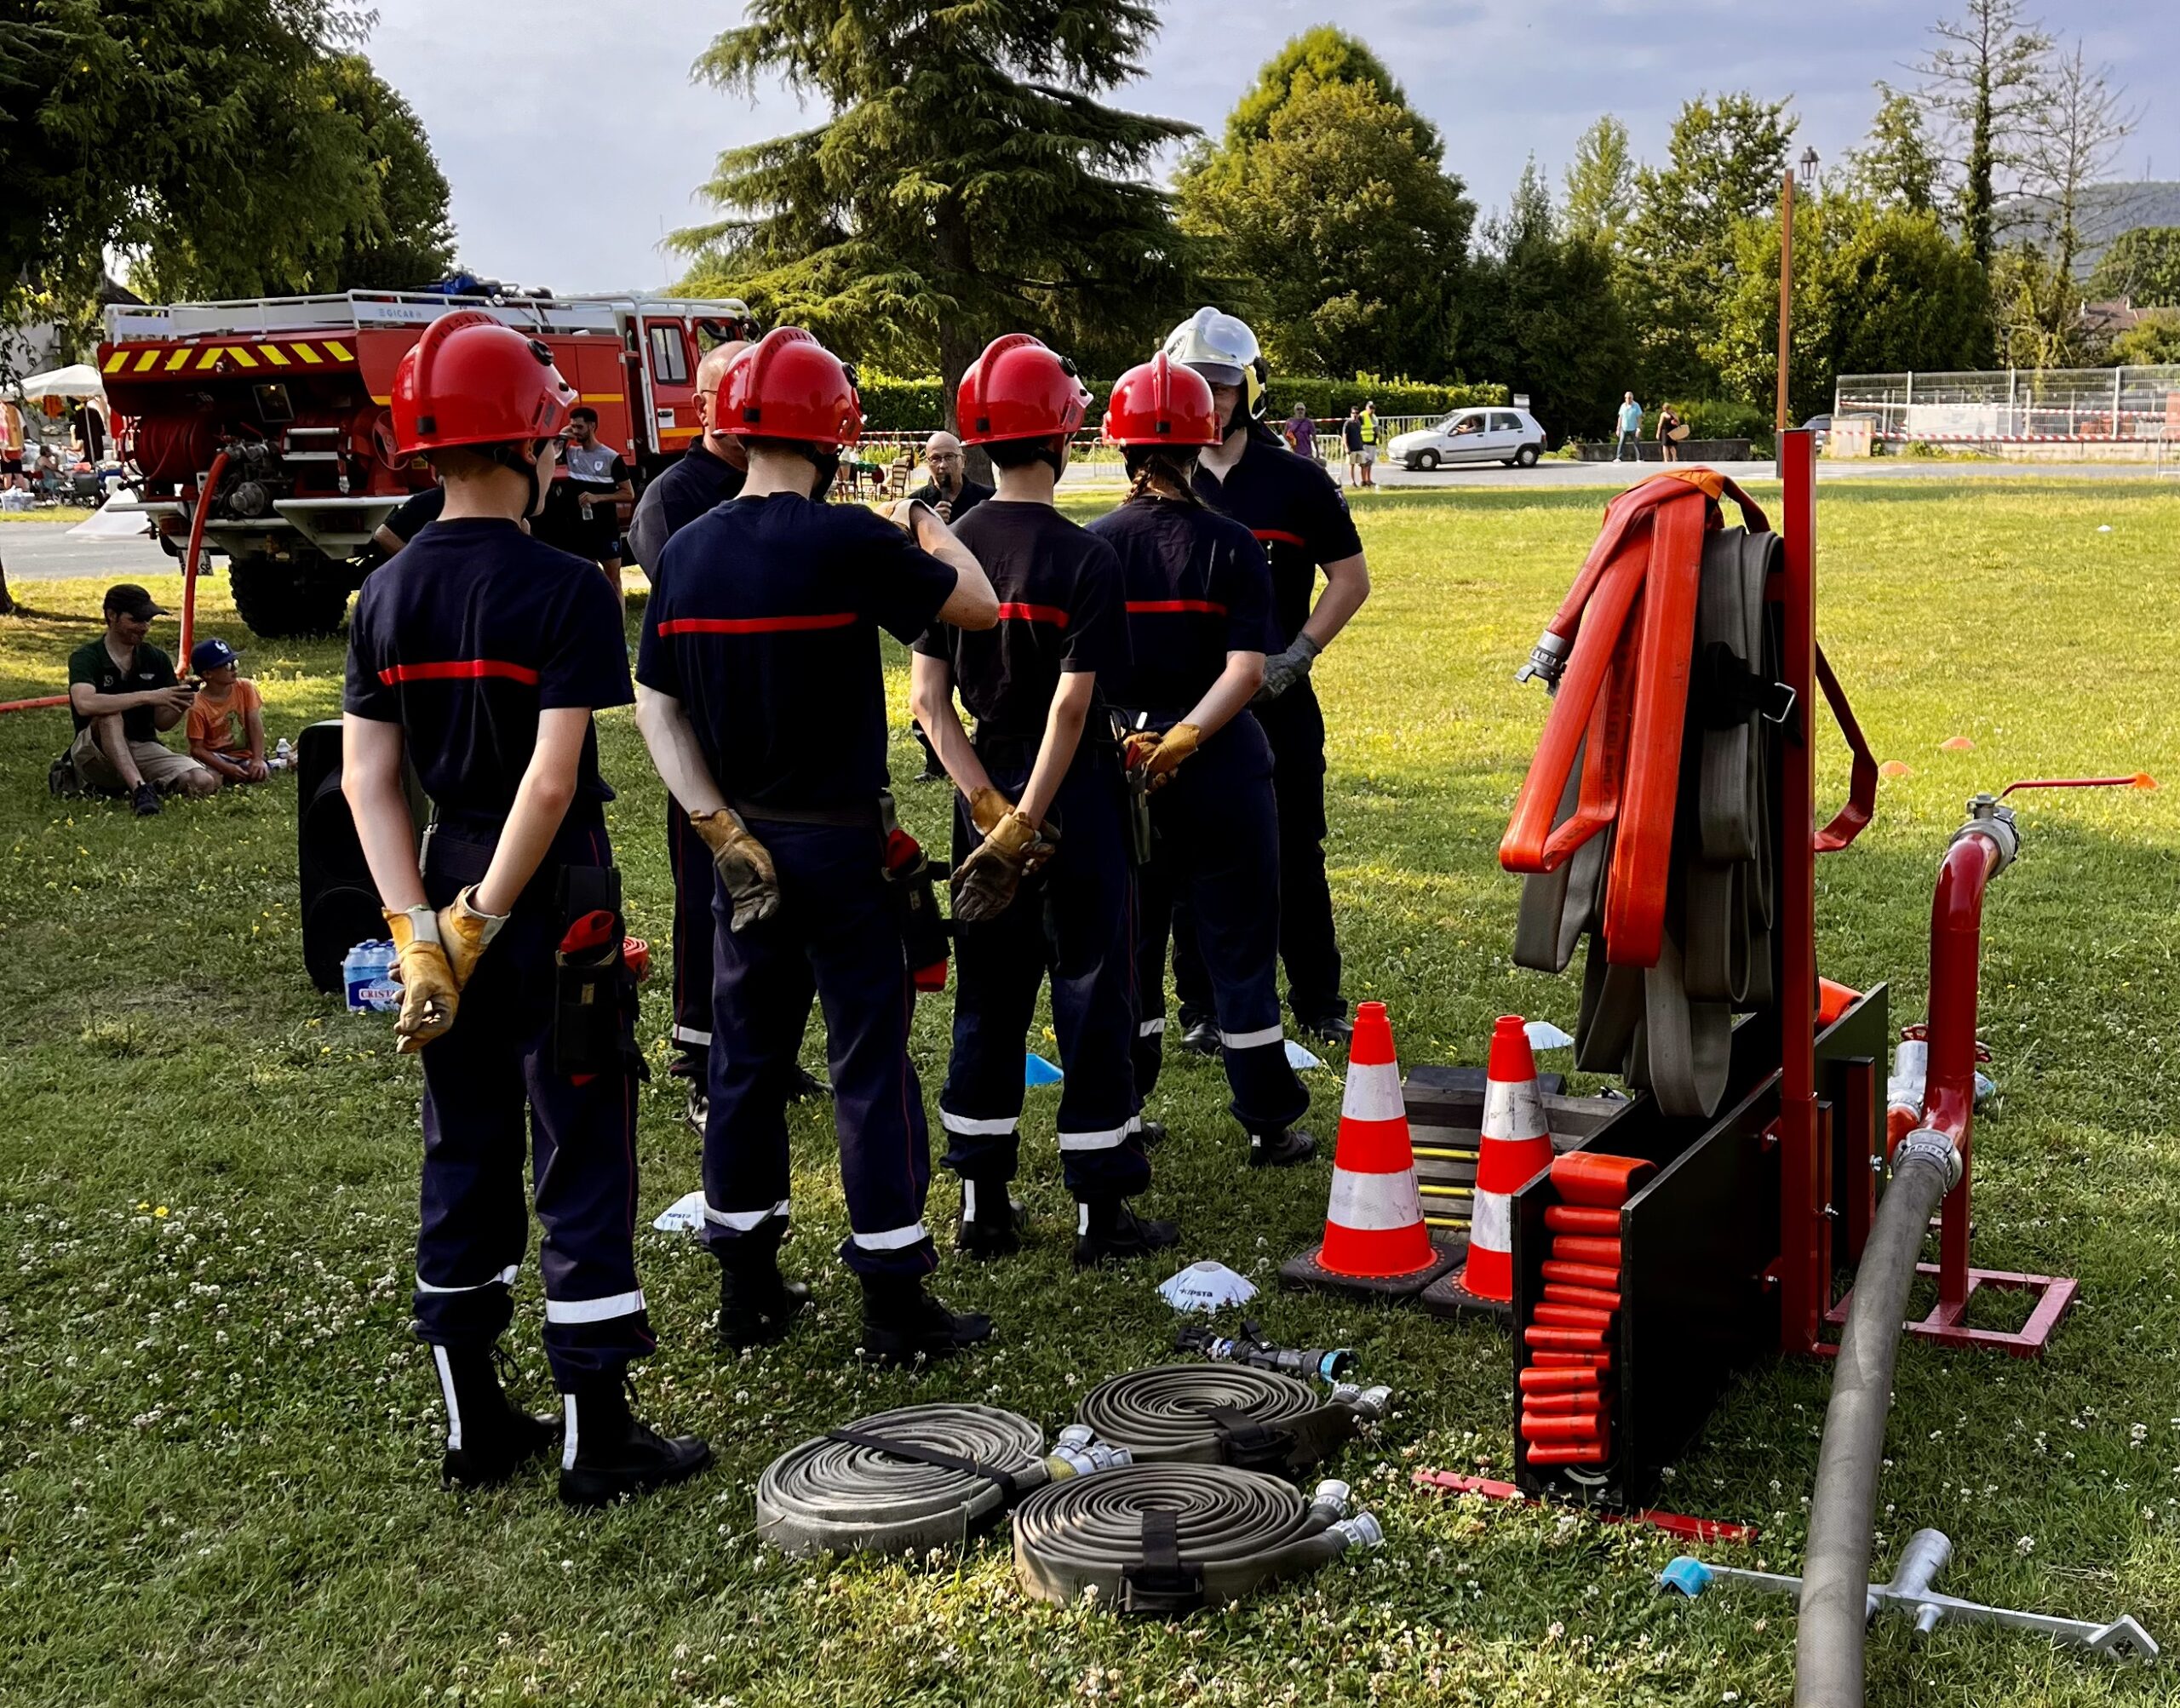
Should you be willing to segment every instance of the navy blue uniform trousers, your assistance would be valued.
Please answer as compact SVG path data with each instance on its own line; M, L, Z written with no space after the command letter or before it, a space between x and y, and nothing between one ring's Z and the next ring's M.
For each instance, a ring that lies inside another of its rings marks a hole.
M1255 705L1249 711L1271 744L1279 865L1278 948L1288 977L1289 1006L1298 1022L1306 1023L1346 1013L1323 845L1328 828L1325 805L1325 725L1312 685L1305 679L1276 699ZM1185 1026L1215 1015L1212 984L1189 903L1178 900L1173 920L1175 980Z
M667 803L667 841L674 896L671 938L673 1014L672 1030L675 1076L703 1086L708 1080L707 1057L712 1040L715 869L711 851L689 821L686 812L669 794Z
M995 920L955 926L956 989L951 1059L939 1106L949 1143L944 1164L965 1178L1003 1182L1017 1172L1026 1042L1040 984L1050 976L1053 1026L1064 1076L1057 1121L1064 1178L1076 1199L1131 1196L1147 1187L1151 1172L1139 1135L1130 1058L1134 1023L1134 891L1118 755L1101 730L1092 730L1060 785L1048 818L1058 833L1058 850L1037 874L1024 880L1012 905ZM1034 756L1024 742L978 748L995 788L1018 800ZM957 867L982 840L957 793L952 853Z
M1140 877L1138 981L1141 1000L1134 1062L1138 1095L1147 1101L1158 1080L1165 1017L1163 974L1171 918L1185 903L1208 986L1208 1006L1219 1032L1233 1116L1251 1132L1273 1132L1300 1119L1309 1097L1287 1058L1276 982L1281 881L1272 753L1259 725L1242 715L1215 735L1150 797L1154 857Z
M787 1099L814 992L823 1015L843 1182L852 1231L840 1254L851 1269L864 1275L921 1276L936 1268L936 1251L921 1220L930 1173L927 1123L907 1046L915 994L904 946L900 902L881 872L882 845L875 805L868 828L788 823L749 815L749 828L773 856L782 900L773 918L732 931L725 894L715 895L714 977L708 1107L703 1159L707 1242L724 1257L746 1235L777 1242L790 1212Z
M506 1330L513 1314L509 1290L527 1248L526 1162L542 1232L541 1264L546 1302L545 1346L557 1387L567 1391L582 1375L617 1369L655 1347L634 1267L636 1081L632 1073L600 1075L579 1086L554 1071L552 1042L557 947L565 927L556 903L559 865L611 863L603 826L565 827L546 864L479 962L461 996L453 1028L422 1049L424 1138L415 1323L422 1340L450 1348L491 1344ZM433 828L423 871L427 899L439 908L485 874L496 838L489 828L452 829L444 822ZM623 1037L632 1069L634 1062L633 1009Z

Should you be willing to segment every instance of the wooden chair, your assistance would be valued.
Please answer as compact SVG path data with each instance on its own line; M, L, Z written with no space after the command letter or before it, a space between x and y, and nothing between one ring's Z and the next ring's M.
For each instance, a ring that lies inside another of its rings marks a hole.
M904 450L893 459L885 481L884 496L890 499L899 499L906 495L909 481L917 466L914 455Z

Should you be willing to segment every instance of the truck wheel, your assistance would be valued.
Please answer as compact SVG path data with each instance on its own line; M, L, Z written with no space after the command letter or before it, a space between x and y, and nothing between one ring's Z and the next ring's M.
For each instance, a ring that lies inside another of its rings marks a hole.
M255 553L233 559L229 570L232 596L241 620L257 637L272 639L324 635L337 632L345 617L352 577L347 568L320 554L306 551L287 560Z

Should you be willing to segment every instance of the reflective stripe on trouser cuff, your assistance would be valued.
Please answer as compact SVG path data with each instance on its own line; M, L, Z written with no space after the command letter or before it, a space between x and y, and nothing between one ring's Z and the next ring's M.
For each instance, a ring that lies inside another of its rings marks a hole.
M1336 1167L1333 1173L1326 1222L1357 1231L1378 1231L1412 1227L1421 1221L1424 1212L1413 1171L1393 1173L1358 1173Z
M1471 1235L1472 1244L1491 1252L1511 1252L1512 1195L1477 1189L1472 1201Z
M940 1112L943 1128L947 1132L965 1136L1001 1137L1014 1135L1018 1125L1019 1115L993 1118L978 1118L955 1114L942 1108Z
M1242 1050L1279 1043L1283 1040L1283 1026L1276 1024L1270 1027L1247 1032L1236 1033L1221 1030L1219 1035L1222 1046L1228 1049Z
M1139 1116L1118 1128L1092 1132L1060 1132L1058 1136L1058 1149L1063 1152L1100 1150L1119 1147L1132 1132L1139 1130Z
M567 1392L564 1396L564 1441L562 1467L563 1470L572 1470L575 1466L578 1448L578 1409L575 1395Z
M852 1235L852 1243L860 1249L881 1252L905 1249L928 1240L929 1236L922 1224L919 1222L906 1227L872 1233L854 1232Z
M678 1044L688 1044L709 1048L713 1040L713 1034L708 1030L702 1030L677 1024L671 1030L671 1040Z
M462 1445L462 1423L458 1399L451 1373L448 1351L445 1346L435 1344L432 1349L441 1385L448 1421L446 1444L450 1452L459 1452Z
M1139 1037L1148 1037L1162 1035L1167 1026L1166 1017L1162 1016L1144 1021L1139 1026Z
M786 1218L789 1213L789 1201L783 1200L771 1206L754 1210L730 1212L715 1209L707 1201L703 1208L706 1222L711 1225L741 1233L751 1232L768 1220L775 1218Z
M546 1319L548 1322L565 1325L597 1323L644 1312L646 1302L640 1288L633 1291L602 1298L582 1300L559 1300L548 1298L546 1302Z
M428 1283L419 1273L416 1283L416 1292L426 1295L456 1295L481 1290L493 1286L511 1287L519 1275L519 1264L511 1264L497 1274L483 1281L467 1285L443 1286Z
M1397 1065L1394 1063L1357 1064L1351 1062L1342 1101L1342 1119L1370 1121L1404 1119L1406 1112Z

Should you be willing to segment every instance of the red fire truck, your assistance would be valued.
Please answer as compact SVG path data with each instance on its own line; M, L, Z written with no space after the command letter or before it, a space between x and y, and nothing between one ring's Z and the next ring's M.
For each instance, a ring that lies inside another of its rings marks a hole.
M743 302L628 295L492 296L353 291L340 295L109 308L98 361L143 510L166 549L181 557L201 505L204 544L227 559L233 597L244 622L262 637L331 632L372 562L372 535L400 502L431 482L425 461L394 456L388 404L396 364L429 321L456 310L478 309L544 341L562 371L599 415L599 438L628 459L640 483L678 456L701 432L693 377L701 354L717 342L754 335Z

